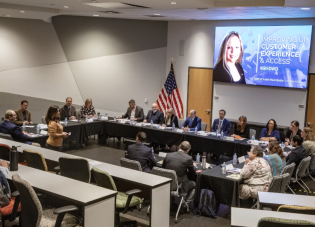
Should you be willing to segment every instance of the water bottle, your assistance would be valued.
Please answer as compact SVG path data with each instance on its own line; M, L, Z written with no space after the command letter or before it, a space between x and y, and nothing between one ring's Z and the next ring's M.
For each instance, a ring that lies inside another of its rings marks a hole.
M86 122L88 122L88 115L86 115Z
M224 137L223 131L221 131L221 137L219 138L223 139Z
M202 156L202 169L206 169L206 156Z
M23 131L25 131L26 127L25 121L23 121Z
M133 125L133 118L131 116L130 121L130 125Z
M218 137L219 131L220 130L216 130L216 137Z
M153 120L151 120L151 121L150 124L151 122L151 127L153 127Z
M197 135L198 131L197 132L197 127L195 127L195 129L194 134Z
M151 150L153 158L156 159L154 155L154 149L153 146Z
M68 121L67 122L67 117L65 117L65 125L67 125Z
M225 161L222 165L222 174L226 174L226 164Z
M233 163L234 165L237 164L237 157L236 152L233 157Z
M196 157L196 163L200 163L200 157L199 152Z
M281 147L284 152L284 148L285 146L282 141L281 146Z
M19 161L17 148L16 146L12 146L10 153L10 158L9 156L10 162L10 171L17 171L18 169L18 161Z
M99 121L101 118L100 112L99 111L97 114Z
M36 127L37 131L37 134L41 133L40 132L40 126L41 125L37 124L37 129Z
M105 116L106 117L108 118L108 115L106 111Z
M116 114L114 117L114 121L116 121Z
M255 140L255 138L253 134L252 136L252 140Z
M172 131L175 131L175 125L173 121L172 126Z

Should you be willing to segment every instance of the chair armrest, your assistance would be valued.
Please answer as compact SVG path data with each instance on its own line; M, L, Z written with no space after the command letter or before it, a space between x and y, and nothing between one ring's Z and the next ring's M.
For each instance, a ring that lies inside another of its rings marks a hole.
M11 193L11 197L15 197L20 196L20 195L18 191L14 191L16 192Z
M136 194L143 191L139 190L140 189L132 189L134 190L130 190L125 193L127 195L128 195L127 201L125 207L124 211L121 213L125 213L124 214L128 212L130 203L132 198L134 194Z
M129 196L130 195L132 195L142 192L141 190L137 189L134 189L130 190L124 193Z
M69 212L78 210L78 207L73 205L67 205L69 206L65 206L58 208L54 209L53 213L56 214L67 213Z

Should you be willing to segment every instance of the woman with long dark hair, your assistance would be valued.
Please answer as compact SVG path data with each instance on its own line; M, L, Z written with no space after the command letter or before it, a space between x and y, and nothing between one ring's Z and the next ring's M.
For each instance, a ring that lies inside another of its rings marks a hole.
M280 134L277 128L277 124L275 120L274 119L270 119L266 125L266 127L262 129L262 130L260 134L260 140L263 141L267 141L276 140L280 143L281 143Z
M232 136L231 134L232 137L241 136L243 138L249 138L249 135L250 127L247 123L247 117L243 115L244 116L240 116L237 125L235 132Z

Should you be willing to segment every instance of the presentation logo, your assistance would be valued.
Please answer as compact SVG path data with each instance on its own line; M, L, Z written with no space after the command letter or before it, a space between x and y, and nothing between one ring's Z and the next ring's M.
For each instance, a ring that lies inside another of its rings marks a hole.
M270 67L266 66L262 66L261 65L260 70L269 71L278 71L278 67Z

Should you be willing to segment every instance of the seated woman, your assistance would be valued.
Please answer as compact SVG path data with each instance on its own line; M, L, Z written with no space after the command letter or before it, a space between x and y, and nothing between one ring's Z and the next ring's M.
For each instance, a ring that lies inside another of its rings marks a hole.
M270 141L270 140L275 138L279 143L281 143L280 134L277 128L277 124L275 120L274 119L270 119L267 124L266 127L267 128L263 128L260 134L260 141Z
M239 192L239 196L241 199L256 198L258 197L258 191L267 191L272 177L270 167L267 162L263 157L263 149L259 146L252 146L252 147L249 153L249 157L245 161L245 165L241 171L240 175L244 180L243 184L240 185Z
M314 133L313 133L311 128L309 127L304 127L304 128L301 133L301 137L304 139L304 143L303 141L302 145L306 151L308 155L312 155L315 151L315 140Z
M167 112L166 116L164 120L164 123L161 125L164 127L172 127L172 126L174 122L175 127L178 128L179 128L178 119L176 115L175 116L175 111L171 108L167 110Z
M302 136L301 135L301 130L299 128L299 122L295 120L294 119L291 123L290 129L287 131L285 139L286 142L285 143L286 146L290 145L290 142L292 138L296 135Z
M237 124L237 127L235 131L235 134L231 135L231 137L241 136L243 138L249 138L250 127L247 123L247 119L246 116L241 116L240 115L239 120Z
M96 114L94 107L92 104L92 100L91 98L87 98L85 102L85 105L83 106L81 106L81 118L85 118L86 116L87 114L89 118L93 118Z
M286 158L282 149L277 141L271 141L268 146L269 156L267 157L265 157L271 169L271 172L273 176L277 176L277 175L281 174L283 168L285 167L286 163Z

